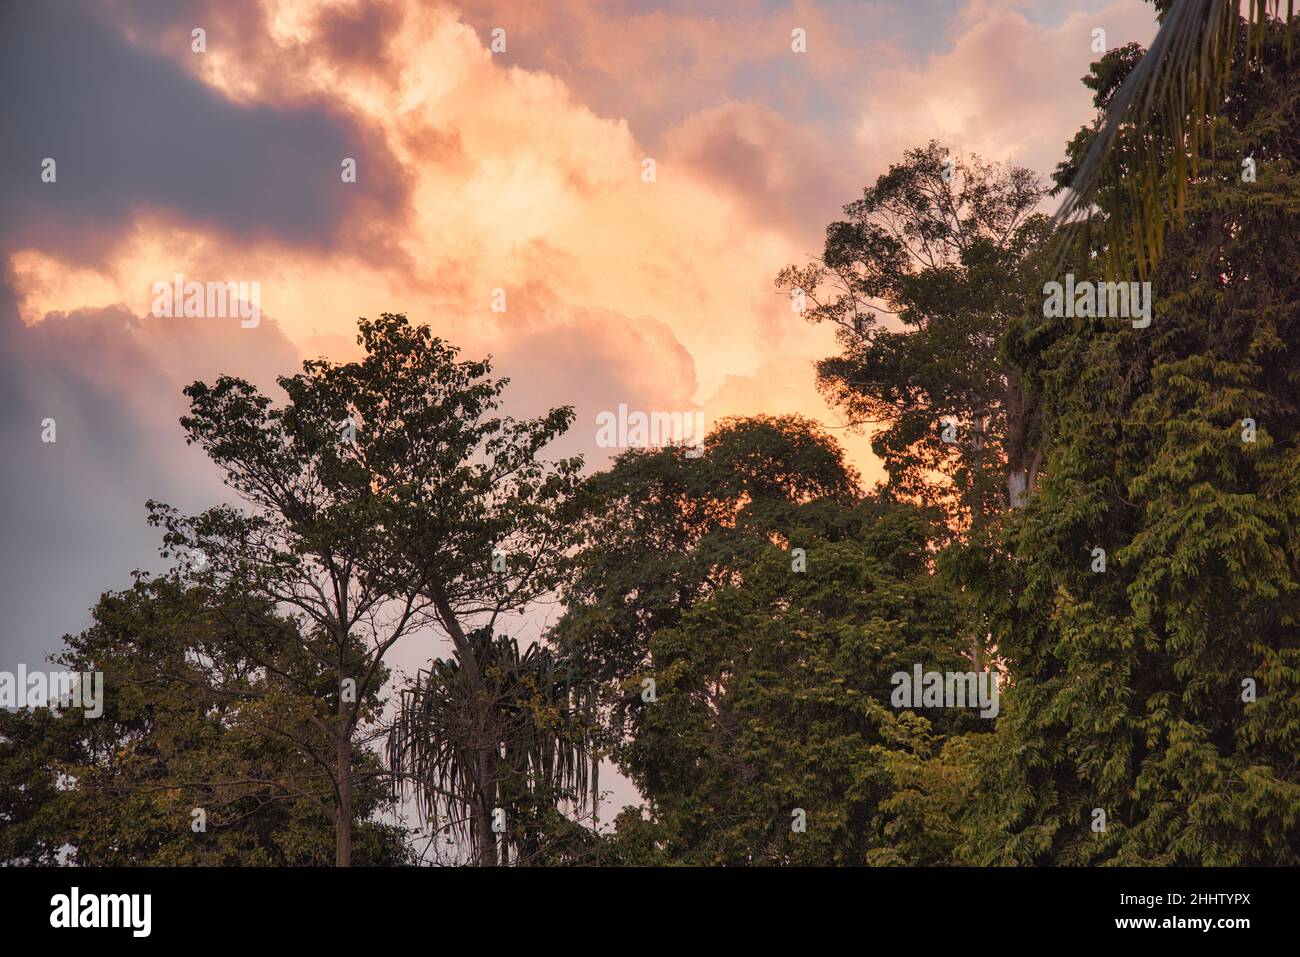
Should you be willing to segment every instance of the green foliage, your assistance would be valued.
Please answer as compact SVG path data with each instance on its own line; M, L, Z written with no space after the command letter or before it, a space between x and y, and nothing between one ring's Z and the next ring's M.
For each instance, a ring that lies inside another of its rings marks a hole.
M1155 320L1142 332L1096 320L1072 329L1029 323L1018 346L1043 396L1049 465L1039 494L1005 532L1009 561L991 550L970 566L1013 680L964 856L979 863L1300 864L1300 639L1300 543L1295 532L1300 505L1300 454L1293 443L1300 421L1300 280L1291 251L1300 247L1300 100L1281 27L1267 31L1260 69L1238 76L1219 116L1218 157L1201 157L1201 177L1182 226L1172 230L1154 279ZM1243 182L1238 158L1250 154L1259 164L1258 182ZM1104 546L1110 559L1104 574L1091 571L1091 549ZM1105 833L1090 829L1094 807L1108 814ZM1257 684L1258 701L1244 700L1243 681ZM1254 442L1247 440L1246 418L1258 424Z
M967 713L931 719L889 707L892 674L922 662L927 669L966 670L968 640L960 595L939 581L931 569L935 521L915 506L861 499L834 440L805 419L730 420L711 435L700 459L675 449L627 453L586 487L585 542L556 637L577 663L605 680L609 695L607 746L653 808L649 820L625 809L601 858L630 863L929 863L945 861L959 836L950 815L942 828L933 825L963 800L962 781L935 765L947 741L982 724ZM807 831L792 833L792 812L800 807L808 817ZM654 701L645 700L646 679L654 681Z
M427 819L444 838L461 838L472 843L475 802L483 790L480 741L486 736L495 747L493 806L502 810L507 827L500 836L502 858L516 864L557 864L590 858L595 845L595 835L555 810L564 804L582 808L589 793L594 806L598 781L589 738L588 718L594 701L593 690L548 648L533 644L521 653L517 641L481 631L469 636L484 680L478 689L469 682L464 669L455 659L437 659L403 692L399 715L389 734L388 755L414 787ZM488 707L477 708L479 692L483 693Z
M1134 270L1145 280L1161 259L1169 230L1184 223L1189 196L1200 187L1202 163L1218 149L1219 122L1234 82L1242 73L1261 69L1266 40L1294 18L1293 0L1287 0L1284 13L1281 0L1153 0L1162 22L1149 51L1128 63L1120 83L1113 82L1114 74L1095 70L1090 85L1099 90L1098 106L1104 109L1083 142L1076 137L1072 158L1058 182L1069 189L1053 221L1068 225L1059 232L1058 250L1066 250L1077 238L1081 214L1086 218L1094 203L1115 214L1118 200L1125 205L1124 214L1104 219L1107 273L1112 276ZM1290 60L1293 40L1288 36L1284 55Z
M306 361L300 374L278 380L288 399L279 407L244 380L225 376L186 388L192 410L182 421L188 441L201 445L252 510L218 507L189 518L153 502L151 520L166 529L165 548L201 558L183 565L187 579L217 590L238 592L295 614L310 643L284 649L276 661L292 658L329 663L338 709L332 726L338 754L333 758L345 821L353 774L344 764L353 738L369 717L339 690L352 681L360 701L382 684L383 658L394 644L423 624L439 629L450 641L466 687L467 727L474 727L472 773L431 780L424 763L394 769L418 787L462 787L456 799L473 807L470 841L488 860L491 842L487 819L498 798L498 767L491 711L491 691L471 635L481 628L490 632L501 614L527 605L557 585L565 565L567 533L561 509L577 482L581 459L545 462L538 453L573 420L569 407L523 422L495 415L507 380L492 378L489 361L460 361L458 350L401 314L359 321L358 343L366 353L358 362ZM339 863L348 862L348 834L339 830ZM428 808L443 797L435 791L424 795ZM395 754L400 760L419 751L407 746Z
M874 851L890 850L891 862L934 863L946 860L956 832L918 828L916 819L935 816L915 807L950 790L923 766L947 737L981 723L968 712L940 712L936 719L890 708L891 675L921 662L927 670L966 670L959 599L930 573L927 546L933 528L911 507L864 503L837 517L833 528L817 528L816 517L798 523L792 541L807 549L807 572L792 572L790 551L770 544L739 572L739 579L690 609L679 626L656 633L650 641L651 668L657 683L657 701L643 705L642 729L620 753L622 765L652 801L667 850L677 859L700 864L864 864ZM806 811L807 832L792 833L791 814L796 807Z
M615 689L614 718L637 720L625 705L639 696L653 634L676 625L696 603L735 580L736 571L779 535L789 540L801 505L833 514L839 510L837 499L850 495L857 479L825 432L805 418L759 418L723 421L707 438L699 458L688 457L685 449L631 450L619 456L613 467L586 480L571 512L580 545L563 592L566 611L551 636L588 678ZM616 741L625 729L617 724Z
M84 866L141 865L324 865L334 862L334 784L313 755L333 750L332 741L312 721L331 707L328 680L316 700L306 700L249 655L246 649L279 644L272 628L292 628L291 622L255 613L238 603L220 602L168 579L139 579L129 591L105 594L94 610L94 625L69 639L59 663L67 669L105 673L104 713L88 719L81 710L0 712L0 861L27 863L72 863ZM356 863L397 865L409 861L404 828L372 820L393 805L376 776L377 754L358 748L352 757L361 778L353 808ZM192 831L194 808L206 811L206 832ZM376 694L364 706L374 708Z

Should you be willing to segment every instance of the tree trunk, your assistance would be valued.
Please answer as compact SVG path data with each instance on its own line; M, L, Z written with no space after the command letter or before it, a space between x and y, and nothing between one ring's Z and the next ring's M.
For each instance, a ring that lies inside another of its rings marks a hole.
M471 705L475 710L475 725L479 739L477 747L478 796L473 809L472 832L476 833L479 866L494 866L498 864L497 835L492 829L494 807L496 796L495 735L490 734L489 694L471 644L443 591L435 587L431 592L438 615L452 641L456 657L462 668L469 687Z
M493 829L496 791L493 767L493 750L480 746L478 753L478 773L480 794L478 812L480 837L478 851L479 866L496 866L498 862L498 835ZM486 734L486 720L479 723Z
M978 533L984 526L984 514L982 458L982 452L985 445L987 420L982 412L972 416L972 434L973 464L971 468L973 501L972 506L971 527L972 533Z
M1032 490L1028 462L1028 436L1030 420L1033 410L1026 401L1019 372L1013 370L1006 370L1007 387L1005 404L1007 419L1007 433L1006 444L1008 503L1013 509L1025 505Z
M352 855L352 819L353 815L350 734L347 725L345 705L340 701L339 727L336 736L336 770L338 793L336 813L336 867L350 867Z

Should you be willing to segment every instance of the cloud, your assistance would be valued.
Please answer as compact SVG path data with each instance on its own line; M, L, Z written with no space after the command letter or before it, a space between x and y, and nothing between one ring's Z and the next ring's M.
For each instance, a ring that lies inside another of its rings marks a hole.
M388 56L387 41L401 23L401 9L390 3L367 0L354 5L329 7L321 12L316 22L317 34L326 46L330 58L337 62L377 65L382 69L392 69L394 65Z
M1064 155L1065 143L1092 117L1091 94L1079 81L1099 54L1092 51L1092 29L1104 28L1109 48L1135 41L1147 44L1154 35L1156 25L1151 7L1140 0L1117 0L1096 11L1074 10L1059 21L1031 20L1020 4L998 0L972 0L961 9L951 48L931 55L918 65L901 66L869 91L856 125L856 145L869 165L882 171L906 150L935 138L952 149L1030 168L1047 177Z
M799 125L762 104L733 102L692 114L664 135L668 162L677 164L704 183L735 200L751 227L779 229L817 253L825 226L860 189L859 172L818 128Z
M152 497L196 510L227 498L219 476L199 449L185 446L178 420L188 405L180 390L192 381L237 368L267 389L276 373L293 371L295 352L270 321L247 331L218 320L165 320L138 317L122 306L50 315L31 327L18 320L16 300L7 282L0 285L0 432L7 446L0 460L0 522L7 546L0 550L0 606L6 609L6 635L0 646L0 671L41 661L63 633L78 630L88 622L88 610L103 590L128 586L131 568L160 568L157 530L147 527L145 501ZM43 421L54 419L56 442L42 442Z
M568 309L554 303L548 306L545 322L524 322L494 355L495 373L511 377L505 400L510 413L519 417L538 415L557 405L573 405L576 416L571 431L546 452L551 457L581 454L589 468L603 468L619 450L599 448L596 443L596 416L626 403L630 410L677 412L695 411L696 378L693 359L668 326L648 316L631 317L601 308Z
M407 185L394 158L369 126L325 99L294 106L238 105L162 57L132 44L99 16L60 3L6 5L0 17L0 69L6 148L0 155L0 218L7 222L0 253L23 247L56 252L63 261L101 264L143 209L219 234L235 243L268 239L325 252L344 244L359 257L383 255L385 243L377 222L399 216ZM366 173L357 184L343 184L340 173L343 157L354 157ZM41 181L42 162L47 157L56 160L57 182Z
M886 477L883 468L871 452L866 434L848 429L843 415L829 408L822 397L808 388L809 377L815 378L815 363L818 357L811 355L787 355L765 362L751 375L729 375L717 391L704 401L703 406L707 422L716 422L724 417L758 415L778 416L795 414L819 421L844 449L847 461L857 470L867 488Z

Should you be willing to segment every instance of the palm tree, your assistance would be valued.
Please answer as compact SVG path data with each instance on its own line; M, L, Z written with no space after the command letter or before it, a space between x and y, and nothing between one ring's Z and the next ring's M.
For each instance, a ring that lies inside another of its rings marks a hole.
M1269 19L1281 19L1282 0L1153 0L1162 21L1154 41L1113 97L1054 219L1062 229L1062 250L1068 249L1078 224L1086 218L1100 189L1128 192L1131 222L1112 217L1107 226L1111 249L1128 252L1143 277L1159 261L1168 224L1181 220L1189 188L1195 185L1203 145L1213 150L1215 120L1226 93L1232 70L1260 53ZM1292 19L1294 0L1287 0L1285 21ZM1246 36L1242 36L1241 6L1246 6Z
M548 853L557 838L584 837L560 811L565 805L580 811L589 807L594 820L598 797L597 763L589 732L595 692L549 649L533 643L522 654L515 639L491 636L485 628L469 636L484 680L477 689L456 659L436 659L402 695L400 711L389 735L388 753L396 777L413 790L420 809L436 833L464 840L479 864L530 863Z

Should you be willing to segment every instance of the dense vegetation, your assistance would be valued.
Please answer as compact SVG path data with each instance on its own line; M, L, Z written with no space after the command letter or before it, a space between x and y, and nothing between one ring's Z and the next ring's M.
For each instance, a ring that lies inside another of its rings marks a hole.
M840 350L817 367L824 394L870 436L887 478L868 491L823 428L799 417L726 419L695 449L632 449L584 478L578 460L548 461L545 448L573 422L567 407L523 423L495 414L507 384L400 314L360 323L358 362L313 361L280 382L288 399L280 406L239 378L191 385L185 427L246 503L187 516L151 502L173 570L101 597L89 630L66 640L65 667L106 673L106 712L0 711L0 861L96 863L395 864L426 860L495 864L1300 864L1300 167L1300 19L1235 34L1236 66L1216 103L1194 124L1153 115L1141 135L1112 136L1109 163L1149 174L1150 157L1197 153L1197 163L1169 162L1156 180L1186 193L1147 249L1114 238L1152 215L1131 177L1101 177L1087 228L1063 230L1039 212L1049 189L1037 175L926 144L910 151L829 226L821 259L781 270L776 286L807 303L803 319L834 324ZM1043 315L1044 284L1069 272L1080 281L1151 281L1153 321ZM996 713L896 699L897 674L994 672L1001 700ZM1129 46L1106 54L1088 76L1099 116L1069 144L1056 186L1074 183L1142 51ZM384 654L428 629L452 650L404 687L390 681ZM502 617L546 598L563 606L543 644L523 649L503 635ZM600 762L613 762L646 799L595 827ZM433 844L384 819L409 795L428 816Z

